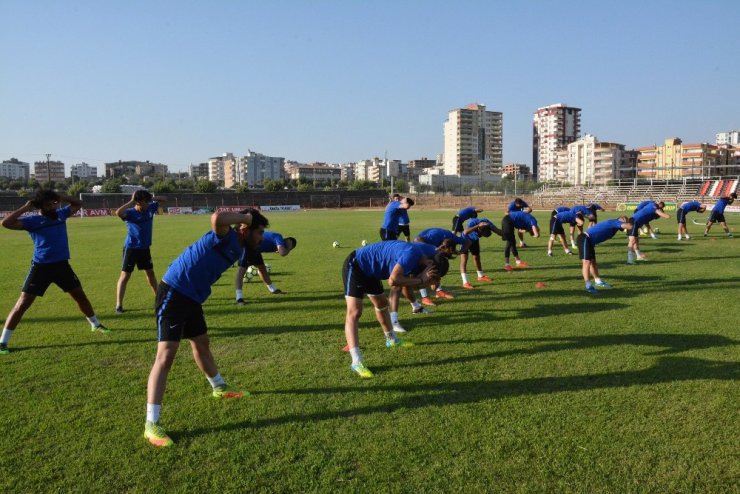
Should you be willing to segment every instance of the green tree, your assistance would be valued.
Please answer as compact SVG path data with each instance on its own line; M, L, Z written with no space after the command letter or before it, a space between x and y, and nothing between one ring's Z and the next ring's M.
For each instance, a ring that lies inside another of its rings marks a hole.
M312 190L312 186L310 184L306 183L302 183L298 185L297 190L300 192L307 192L311 190Z
M76 197L81 193L88 192L89 188L89 184L85 181L79 181L69 187L67 193L68 195Z
M110 179L106 181L102 184L101 191L107 193L121 193L121 181L118 179Z
M240 193L244 193L249 192L250 188L248 183L240 183L234 188L236 192Z
M217 188L217 184L206 179L202 178L196 181L193 188L196 192L203 193L211 193L216 192Z
M176 190L176 185L172 179L164 179L166 180L161 180L157 182L151 187L151 191L158 194L162 194L171 193Z
M282 180L272 180L268 179L263 182L264 191L275 192L282 190L284 186Z

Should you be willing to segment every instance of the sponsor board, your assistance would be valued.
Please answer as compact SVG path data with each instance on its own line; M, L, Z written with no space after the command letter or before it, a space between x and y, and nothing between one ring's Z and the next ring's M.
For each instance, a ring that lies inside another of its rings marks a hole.
M616 207L616 211L634 212L634 211L639 203L637 202L629 202L625 203L618 203ZM665 202L664 212L677 211L677 204L674 202Z
M260 209L261 211L270 212L293 211L300 211L300 205L272 205L268 206L261 206Z
M168 214L193 214L193 208L191 207L168 207L167 210Z
M76 217L90 217L109 216L113 214L111 210L107 208L83 208L74 215Z
M727 205L725 209L725 213L736 213L740 212L740 206L734 205ZM707 213L711 213L712 210L715 205L716 204L705 204Z
M14 211L0 211L0 218L4 218L10 215ZM25 212L19 217L26 217L31 216L37 214L36 212Z
M259 210L259 206L252 205L250 206L219 206L216 208L216 212L220 212L224 211L229 212L239 212L246 208L253 208Z

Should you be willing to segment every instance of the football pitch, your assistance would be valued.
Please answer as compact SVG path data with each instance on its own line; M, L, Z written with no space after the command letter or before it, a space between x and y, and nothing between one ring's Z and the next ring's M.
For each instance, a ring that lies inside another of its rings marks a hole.
M170 374L160 421L177 444L171 449L155 449L143 437L147 378L155 355L156 333L152 295L142 272L134 272L127 289L124 315L113 314L125 227L116 217L68 220L72 264L109 335L94 334L71 298L54 286L29 309L10 342L11 354L0 356L0 492L738 492L740 479L740 336L740 238L727 239L717 224L708 239L689 221L692 240L677 242L675 218L653 222L662 232L658 240L643 237L640 244L648 262L626 266L626 237L621 233L595 249L602 277L615 287L593 296L585 293L578 256L566 256L556 243L553 257L546 257L548 212L536 213L545 234L519 253L532 268L503 272L503 243L496 235L481 241L483 266L493 283L476 282L471 258L467 271L476 290L462 290L457 259L442 283L457 298L440 301L432 314L414 315L403 300L398 315L415 347L389 351L368 300L359 328L364 360L376 378L364 381L349 371L350 357L342 352L345 309L341 273L343 259L364 240L376 242L383 211L333 210L267 214L272 230L298 238L298 247L288 256L266 255L275 285L287 294L271 295L259 280L244 284L246 306L235 305L232 268L221 277L204 307L215 360L227 381L253 394L243 400L214 400L185 343ZM209 216L157 216L152 251L158 279L175 256L209 229ZM17 299L31 259L32 243L26 232L3 230L0 246L0 314L4 318ZM410 210L412 234L431 226L449 228L453 211ZM740 214L727 214L730 226L740 227ZM500 226L501 211L482 213Z

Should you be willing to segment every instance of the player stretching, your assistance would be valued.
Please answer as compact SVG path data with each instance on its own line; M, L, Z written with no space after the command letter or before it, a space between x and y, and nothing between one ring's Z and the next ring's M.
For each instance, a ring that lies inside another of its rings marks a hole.
M485 274L482 268L480 253L480 237L488 238L494 232L501 237L502 233L490 220L484 218L474 218L469 220L466 227L463 232L463 237L471 242L467 249L463 249L460 253L460 271L464 289L475 289L468 281L466 270L467 268L468 252L472 255L478 281L490 282L493 280Z
M380 236L382 241L391 240L397 240L398 236L399 223L402 213L410 208L414 205L413 199L406 197L397 200L391 200L385 210L383 222L380 229Z
M601 223L593 225L578 237L579 256L582 261L582 275L585 282L585 288L588 293L593 294L598 293L595 287L604 288L613 288L609 284L602 280L600 276L596 260L595 245L610 239L620 230L629 231L632 227L625 216L618 217L620 218L607 220ZM584 221L580 216L576 221L582 225ZM591 277L594 277L594 283L591 282Z
M209 346L209 340L202 305L211 293L211 287L239 258L243 247L256 248L262 240L264 229L268 224L267 219L254 209L246 209L239 213L222 211L211 215L211 230L187 248L172 262L159 285L155 304L157 320L158 338L156 357L148 379L147 394L147 410L144 437L155 446L164 447L173 445L173 441L159 424L160 411L168 374L171 368L182 338L189 339L196 363L206 376L213 389L212 396L216 398L241 398L246 393L226 384L218 370ZM236 230L230 225L238 225Z
M410 229L410 219L408 213L408 209L401 209L399 218L398 219L398 235L400 238L400 234L404 234L407 242L411 242ZM400 194L396 193L392 197L392 201L401 201L402 197Z
M532 209L523 199L519 198L515 198L512 202L510 202L507 209L507 213L516 212L522 211L528 213L532 214ZM525 248L527 245L524 241L524 234L522 231L518 231L519 243L519 247Z
M639 252L639 232L642 227L651 221L658 218L671 218L668 214L663 211L665 205L662 201L657 203L652 201L635 212L633 217L628 221L633 225L629 232L629 236L627 254L627 264L633 265L638 261L646 261L647 259Z
M66 219L78 212L82 204L79 200L69 196L61 196L52 190L38 189L32 199L2 220L2 227L14 230L26 230L32 238L34 249L31 266L16 304L7 316L0 340L0 354L9 354L8 344L13 333L25 313L31 306L37 297L42 297L50 284L54 283L71 296L77 303L80 310L86 316L93 332L108 333L108 329L99 322L79 280L68 262L70 257L66 223ZM23 214L31 212L38 209L40 213L20 218ZM59 208L60 202L65 202L69 205Z
M576 205L571 208L571 211L582 214L585 218L589 219L589 226L596 224L597 220L596 211L603 208L594 202L588 205ZM579 235L584 232L583 225L574 224L570 226L569 231L571 246L575 250L577 247L574 235L576 229L578 229Z
M452 224L452 232L456 234L461 234L464 230L464 226L466 221L472 218L477 218L478 214L484 210L471 206L462 209L453 217Z
M707 207L696 201L692 201L688 202L684 202L679 208L677 212L677 221L678 225L677 240L682 240L682 234L686 240L690 240L690 237L687 231L686 224L686 217L689 212L695 212L704 213Z
M268 289L273 294L280 294L285 293L273 285L270 275L263 260L262 253L272 253L276 252L281 256L286 256L297 246L297 240L292 237L283 238L281 234L274 232L265 231L262 240L256 249L244 248L239 261L239 266L237 270L235 279L236 297L236 303L240 305L245 305L246 303L243 297L243 281L245 272L249 266L255 266L261 279Z
M539 237L539 230L537 220L530 214L522 211L509 213L502 218L502 240L506 241L505 248L505 264L504 269L509 272L513 271L510 261L510 254L513 253L516 262L516 266L522 268L527 268L530 266L520 259L516 245L515 230L524 231L528 232L535 238Z
M152 241L152 234L153 220L158 210L163 198L153 201L152 194L145 190L137 190L132 195L131 200L116 210L116 215L126 223L128 233L124 243L122 270L117 284L116 313L120 314L124 312L123 301L127 285L135 266L140 270L144 270L149 285L156 296L157 280L154 272L150 249Z
M460 246L460 253L467 252L472 241L465 236L457 236L450 231L442 228L429 228L419 233L414 241L439 247L447 245L451 253L454 253L456 246ZM435 297L441 299L454 299L454 296L443 290L441 285L435 286ZM435 306L435 304L428 295L427 289L422 288L420 291L422 298L421 302L425 305Z
M448 269L448 261L442 254L431 258L424 254L424 244L398 241L390 241L368 245L350 253L343 263L343 277L346 303L345 334L348 349L352 359L351 370L363 378L372 378L373 374L365 365L360 351L358 329L358 323L363 311L363 297L368 295L374 307L376 316L385 334L387 348L392 349L413 346L412 343L399 339L395 334L389 312L389 301L384 292L382 281L387 279L391 290L391 296L398 296L396 288L404 287L421 288L437 284Z
M552 212L550 220L550 237L548 242L547 253L548 256L552 256L552 247L557 237L560 237L560 242L564 249L565 255L572 255L572 252L568 248L565 237L565 233L563 225L566 223L572 228L577 224L575 219L580 218L582 226L584 217L582 213L577 213L566 208L558 213L557 209Z
M715 222L719 222L728 237L732 237L733 236L729 229L724 216L724 212L727 205L731 205L737 197L737 194L733 192L728 196L720 198L713 207L709 220L708 219L704 233L704 237L707 236L711 227Z

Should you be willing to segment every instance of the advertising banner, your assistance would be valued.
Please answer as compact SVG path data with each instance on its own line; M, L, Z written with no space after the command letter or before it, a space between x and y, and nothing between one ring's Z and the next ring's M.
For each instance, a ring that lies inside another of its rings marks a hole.
M109 216L113 214L110 209L106 208L82 208L73 216L82 217L90 217Z
M616 209L617 211L622 212L626 212L630 213L633 212L639 203L640 202L629 202L625 203L618 203ZM665 202L664 212L674 212L677 210L677 206L675 202Z
M193 212L193 208L191 207L168 207L167 210L168 214L192 214Z
M249 208L260 209L259 206L252 205L250 206L220 206L216 207L216 212L220 212L224 211L231 212L239 212L245 208Z
M261 211L270 212L294 211L300 211L300 205L272 205L268 206L261 206L260 209Z

